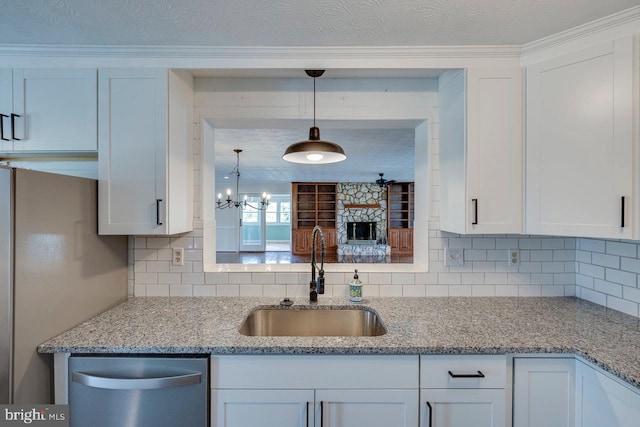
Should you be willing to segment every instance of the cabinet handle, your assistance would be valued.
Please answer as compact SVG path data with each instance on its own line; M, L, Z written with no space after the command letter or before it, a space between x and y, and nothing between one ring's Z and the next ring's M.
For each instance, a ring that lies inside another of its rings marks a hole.
M625 226L625 196L622 196L621 199L621 227L624 228Z
M9 139L4 137L4 126L3 128L4 119L5 117L9 117L9 116L4 114L0 114L0 140L9 141Z
M161 219L161 214L160 205L163 200L164 199L157 199L156 202L156 209L157 221L157 225L163 225L163 223Z
M472 202L474 206L474 220L472 223L472 225L477 225L478 223L478 199L472 199Z
M21 117L20 115L12 113L11 116L11 133L12 137L10 137L14 140L19 141L20 139L15 137L15 118L17 117Z
M324 411L323 408L323 401L321 401L320 404L320 427L323 427L323 415Z
M433 409L429 401L427 401L426 404L429 410L429 422L428 426L431 427L432 427L432 415Z
M309 427L309 402L306 402L306 427Z
M449 376L452 378L484 378L485 376L482 372L478 370L476 374L455 374L450 371L448 371Z

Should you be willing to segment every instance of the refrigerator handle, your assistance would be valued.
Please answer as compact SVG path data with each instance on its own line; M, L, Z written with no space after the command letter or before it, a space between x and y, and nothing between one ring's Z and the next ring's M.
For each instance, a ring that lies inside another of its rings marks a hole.
M202 373L196 373L174 376L151 378L120 378L96 376L80 372L72 372L72 381L81 384L94 388L117 390L141 390L160 389L198 384L202 382Z

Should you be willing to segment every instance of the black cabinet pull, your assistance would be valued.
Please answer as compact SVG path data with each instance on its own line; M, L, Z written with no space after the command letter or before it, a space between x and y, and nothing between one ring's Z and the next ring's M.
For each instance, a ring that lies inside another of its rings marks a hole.
M429 410L429 422L428 426L431 427L432 427L432 417L433 409L429 401L427 401L426 404Z
M0 114L0 140L9 141L9 139L4 137L4 125L3 127L4 119L5 117L9 117L9 116L4 114Z
M477 225L478 223L478 199L472 199L472 203L474 204L474 220L472 223L472 225Z
M22 139L20 139L15 137L15 118L17 117L21 117L20 115L12 113L11 116L11 125L12 139L18 141Z
M622 196L621 199L621 227L624 228L625 226L625 196Z
M323 427L323 412L324 414L323 405L323 401L321 401L320 404L320 427Z
M306 427L309 427L309 402L306 402Z
M163 200L164 199L157 199L156 202L156 209L157 221L157 225L163 225L163 223L161 220L160 213L161 215L160 206L160 205Z
M484 378L485 376L482 372L478 370L476 374L455 374L450 371L448 371L449 376L452 378Z

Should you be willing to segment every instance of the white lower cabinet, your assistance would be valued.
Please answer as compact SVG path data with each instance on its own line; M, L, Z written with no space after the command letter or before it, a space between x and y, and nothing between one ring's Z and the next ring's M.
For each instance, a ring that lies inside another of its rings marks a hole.
M505 390L481 389L421 389L421 427L465 427L469 426L480 427L504 427L506 421L505 402L506 404Z
M640 423L640 393L600 372L596 369L578 360L576 366L576 427L637 427Z
M513 421L513 427L535 427L539 426L552 427L570 427L574 425L575 358L514 358Z
M211 427L243 427L250 426L279 427L347 427L356 426L379 427L415 427L419 425L418 390L418 356L212 356L211 361Z
M506 378L507 368L506 357L502 355L477 355L469 356L433 355L435 356L421 356L420 427L505 427L507 422L506 403Z
M231 390L227 389L219 390L214 389L211 393L211 400L212 426L217 427L271 426L290 427L304 427L312 425L313 421L314 399L314 390L259 390L251 389Z
M355 390L333 389L331 390L316 390L315 417L315 426L326 427L345 427L356 426L379 427L406 427L418 425L418 390L388 390L384 389L376 390Z

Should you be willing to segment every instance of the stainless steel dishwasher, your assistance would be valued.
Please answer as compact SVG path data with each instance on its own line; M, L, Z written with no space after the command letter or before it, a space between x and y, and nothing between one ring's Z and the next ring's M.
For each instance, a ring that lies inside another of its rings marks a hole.
M207 385L208 361L207 357L115 357L79 356L69 357L69 406L71 427L201 427L208 426L208 389Z

